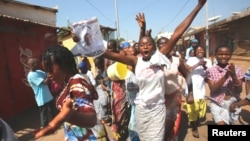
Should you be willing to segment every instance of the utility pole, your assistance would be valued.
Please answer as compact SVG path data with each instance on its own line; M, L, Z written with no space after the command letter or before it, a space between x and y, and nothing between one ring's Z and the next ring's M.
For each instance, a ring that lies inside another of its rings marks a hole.
M205 37L206 49L206 56L208 59L209 55L209 33L208 29L209 31L208 26L208 0L206 3L206 31L205 35L206 33Z
M118 42L120 38L119 24L118 12L117 1L118 0L114 0L115 4L115 8L116 18L116 36Z

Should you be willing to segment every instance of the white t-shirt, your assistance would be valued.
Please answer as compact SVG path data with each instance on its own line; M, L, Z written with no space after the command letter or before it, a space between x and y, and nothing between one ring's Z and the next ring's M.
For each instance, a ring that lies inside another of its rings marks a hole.
M134 101L136 105L149 106L151 106L165 103L165 96L164 98L165 90L165 80L163 68L165 67L169 67L170 62L169 61L164 55L157 50L151 57L152 58L148 61L144 61L141 56L139 57L138 58L137 64L135 68L135 73L139 88L139 92L136 97L135 101Z
M205 82L204 80L206 76L206 70L204 70L204 69L201 65L197 67L191 72L191 79L193 86L193 93L194 99L204 99L206 90L205 89ZM187 65L192 66L197 65L195 64L199 63L200 59L196 57L190 57L187 61ZM211 60L210 60L206 58L203 59L208 63L206 63L206 67L208 68L212 67L212 63Z

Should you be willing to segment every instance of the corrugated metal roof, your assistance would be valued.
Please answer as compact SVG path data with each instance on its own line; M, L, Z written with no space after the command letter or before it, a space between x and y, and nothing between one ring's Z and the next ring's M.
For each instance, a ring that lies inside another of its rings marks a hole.
M229 23L240 19L249 17L250 15L250 7L248 8L244 11L240 12L242 13L234 14L234 15L224 19L211 23L213 24L208 25L208 29L210 30L215 29L220 26L225 25ZM206 28L205 26L203 27L201 27L197 29L195 29L192 27L190 27L187 31L191 30L189 29L194 29L193 31L189 32L185 32L182 37L185 37L193 35L201 32L207 29Z
M51 8L38 5L35 5L23 2L12 0L2 0L5 2L13 3L17 4L30 6L39 8L52 11L54 12L58 12L58 9L54 8Z
M25 19L23 19L19 18L6 15L0 14L0 17L3 17L4 18L16 20L24 22L36 24L45 26L57 28L58 27L54 27L56 26L46 24L33 21Z

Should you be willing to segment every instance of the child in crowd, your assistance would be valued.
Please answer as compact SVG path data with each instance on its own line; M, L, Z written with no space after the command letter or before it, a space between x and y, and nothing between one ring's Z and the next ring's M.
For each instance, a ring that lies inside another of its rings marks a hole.
M79 62L78 67L80 71L80 72L89 82L91 84L94 86L96 86L96 83L93 72L91 70L91 66L89 61L87 57L84 57L80 63Z
M245 82L245 86L246 94L247 94L246 98L238 102L234 103L233 102L230 106L230 110L231 112L235 112L235 109L237 109L237 107L246 106L244 105L249 105L250 103L250 91L249 93L250 85L250 67L247 72L246 72L244 76Z
M110 115L108 111L108 109L110 106L110 101L108 92L106 91L107 89L107 87L104 81L105 81L103 77L104 69L104 58L102 57L97 57L94 59L94 63L97 70L97 73L95 78L96 82L96 90L98 93L99 98L98 100L94 100L94 104L96 109L97 115L102 122L102 123L111 125L111 120L112 120ZM98 114L99 113L101 114Z
M207 106L205 97L206 93L205 85L206 87L205 79L207 72L207 68L213 67L212 66L212 61L207 58L205 58L205 51L204 47L200 46L199 46L194 49L195 53L195 57L189 57L186 63L190 67L191 77L191 82L188 82L188 84L192 83L192 92L190 91L193 95L194 99L194 103L190 104L187 104L187 107L188 119L192 128L192 132L194 137L199 138L198 125L198 121L202 119L206 119L206 106Z
M208 71L207 82L210 89L210 97L207 97L211 100L210 107L211 113L214 120L217 125L225 125L234 124L238 119L238 117L240 110L238 107L235 113L230 112L229 110L229 106L240 99L240 94L242 91L242 87L243 75L242 68L238 66L236 66L232 63L229 63L230 60L232 55L232 51L230 47L227 45L219 45L215 50L215 57L218 62L216 65L211 68L208 69Z

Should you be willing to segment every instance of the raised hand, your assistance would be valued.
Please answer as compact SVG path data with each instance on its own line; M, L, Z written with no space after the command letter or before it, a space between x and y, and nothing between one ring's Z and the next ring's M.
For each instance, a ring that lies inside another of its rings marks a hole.
M207 0L198 0L199 5L204 5L205 4Z
M138 23L138 24L141 29L146 27L145 16L144 18L144 13L140 13L136 15L136 19Z
M236 76L235 67L236 66L232 63L229 63L228 66L228 71L230 76L232 77Z
M199 63L204 69L207 69L206 64L207 62L203 59L201 59Z
M152 30L150 29L146 31L145 36L152 37L151 34Z
M136 15L136 19L140 28L139 40L138 41L144 36L145 36L146 32L146 23L144 15L144 13L140 13Z
M194 19L206 2L208 0L198 0L198 3L194 8L188 15L175 29L167 44L162 46L160 50L163 54L168 55L175 46L176 44L183 34L191 24Z

